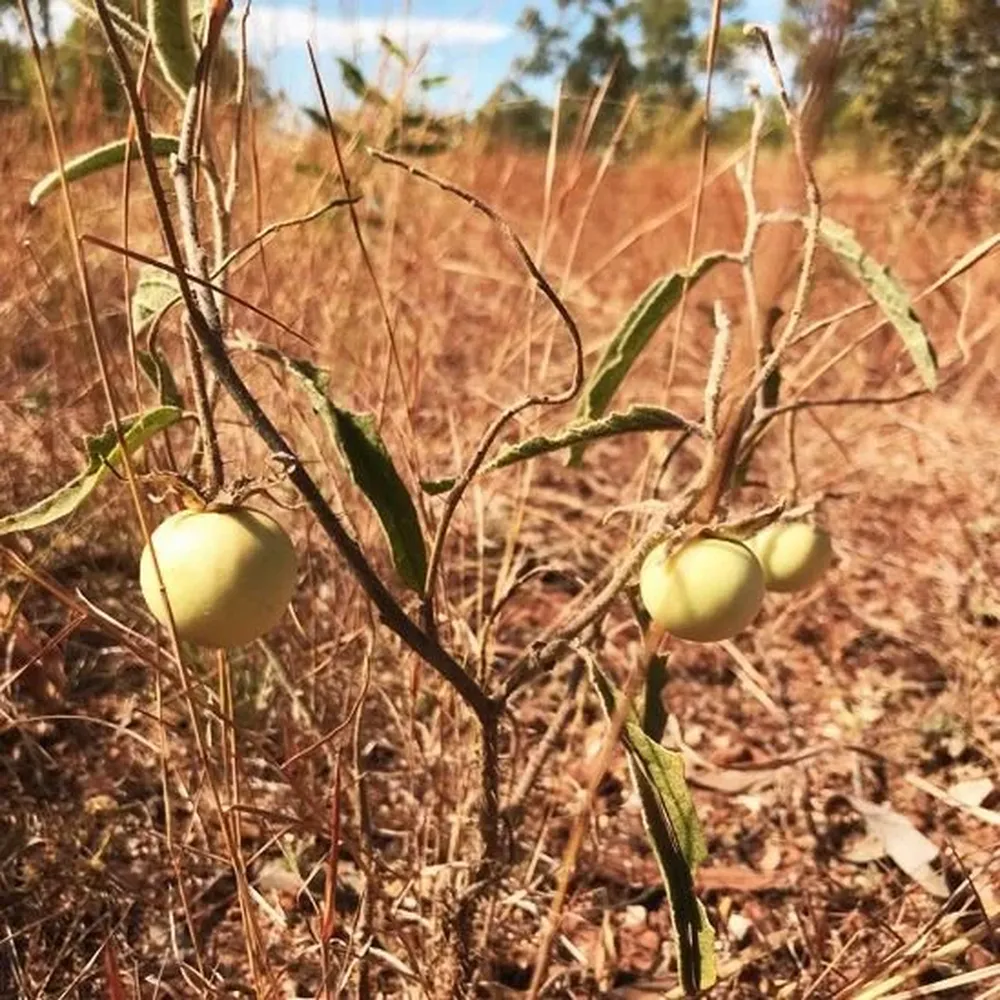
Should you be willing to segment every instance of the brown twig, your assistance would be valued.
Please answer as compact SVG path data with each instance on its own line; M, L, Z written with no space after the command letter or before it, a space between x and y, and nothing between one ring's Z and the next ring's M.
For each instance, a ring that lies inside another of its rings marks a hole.
M446 537L454 513L465 492L499 434L514 417L532 406L556 406L571 401L578 393L583 383L584 370L582 341L576 323L558 295L538 268L524 244L508 223L493 209L473 194L402 159L380 150L369 148L369 152L378 160L397 167L460 198L486 216L512 245L538 288L549 301L561 318L571 338L574 354L574 368L570 384L560 392L528 395L505 409L485 431L471 459L447 496L432 546L428 566L422 612L424 627L430 634L434 632L434 594Z

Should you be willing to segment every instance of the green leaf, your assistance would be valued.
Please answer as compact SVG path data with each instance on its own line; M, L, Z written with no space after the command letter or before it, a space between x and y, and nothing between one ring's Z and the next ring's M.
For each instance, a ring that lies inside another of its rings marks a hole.
M643 703L642 730L657 742L661 740L666 729L667 717L662 696L667 680L666 657L658 655L652 658L647 673Z
M344 85L359 101L363 101L366 97L374 99L379 104L386 104L386 100L378 91L368 86L368 82L358 66L347 59L338 56L337 61L340 65L340 74L344 81Z
M835 253L843 265L863 286L901 337L925 386L932 391L937 388L937 360L933 345L925 329L913 309L911 300L905 289L889 270L868 255L850 229L828 218L823 218L820 224L818 235L825 245Z
M389 151L412 157L432 156L446 151L454 146L450 140L433 140L421 141L405 139L386 142L386 147Z
M336 436L353 480L369 500L379 516L391 547L396 568L405 583L419 594L423 594L427 568L426 550L416 511L405 485L397 473L390 456L377 431L375 419L371 414L358 414L336 407L331 407Z
M145 45L147 35L143 26L135 21L116 3L109 3L107 9L123 41L133 49L137 54L141 54ZM73 9L75 14L84 21L100 29L102 23L92 0L69 0L70 5Z
M138 364L149 381L157 391L159 402L165 406L182 407L182 398L172 371L163 355L154 347L149 351L138 351L136 356Z
M631 433L667 430L697 431L697 427L670 410L652 406L638 404L623 412L616 412L595 420L575 422L552 434L533 437L501 449L493 459L482 467L480 474L506 467L541 455L603 438ZM425 492L432 495L449 491L457 481L454 477L435 480L424 480L421 484Z
M81 474L52 494L23 511L0 518L0 535L37 529L67 516L76 510L111 471L115 462L120 459L121 453L113 427L108 427L100 434L86 440L87 465ZM124 418L121 423L126 448L131 453L143 446L151 437L182 419L185 414L179 407L163 406L146 412L136 417Z
M329 123L326 114L323 110L309 106L300 106L299 110L309 119L310 123L323 132L327 132L329 128ZM344 126L335 119L331 118L334 129L340 137L346 137L350 134L345 126Z
M110 167L124 163L127 147L130 161L139 158L140 154L136 143L129 143L125 140L117 140L66 161L65 166L65 177L70 183ZM32 189L29 195L29 206L36 207L41 200L60 186L60 172L56 170L44 176ZM166 135L152 135L153 154L160 157L168 156L176 152L178 147L178 138Z
M657 280L647 288L632 307L616 331L585 388L577 413L578 417L587 420L602 416L633 365L665 318L679 302L686 279L689 289L717 264L728 258L724 253L705 255L693 265L690 272L679 271ZM571 450L569 465L579 465L586 445L580 443Z
M168 306L181 297L180 286L175 274L150 265L144 265L139 272L139 276L132 295L131 310L133 329L137 334L141 332Z
M427 567L426 547L414 504L375 426L374 418L367 414L357 414L332 404L327 394L328 379L325 373L308 361L290 357L271 347L248 340L241 340L241 346L279 363L295 376L306 392L313 408L326 425L352 479L366 497L378 517L391 551L394 565L404 584L423 596Z
M402 66L407 68L410 66L410 62L404 51L393 41L385 34L379 34L379 40L380 44L385 51L399 62Z
M420 88L425 92L438 88L447 84L451 79L450 75L445 74L423 77L419 82Z
M149 33L158 62L165 78L181 98L185 98L194 82L198 59L189 12L188 0L148 0L147 19Z
M683 756L679 752L668 750L642 728L636 712L631 709L621 737L627 753L630 773L639 793L645 827L662 875L670 908L682 985L690 996L713 986L717 979L714 955L714 933L694 889L693 871L707 856L707 849L685 778ZM592 680L609 719L614 715L620 694L599 668L592 666Z

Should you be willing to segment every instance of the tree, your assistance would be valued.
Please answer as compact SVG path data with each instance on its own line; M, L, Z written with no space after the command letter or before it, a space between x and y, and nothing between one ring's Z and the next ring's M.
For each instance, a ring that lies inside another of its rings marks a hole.
M561 80L570 105L562 120L580 115L597 87L610 75L610 81L595 128L599 140L614 129L627 99L636 91L655 113L651 117L669 119L691 110L698 100L697 75L703 70L711 2L704 0L555 0L558 19L550 22L536 7L525 8L518 25L533 41L532 53L515 63L515 76L555 77ZM743 0L723 0L724 20L717 50L716 71L736 75L740 72L738 53L743 42L743 20L737 16Z
M967 166L995 164L998 151L998 117L990 109L1000 98L1000 5L991 0L787 0L781 34L782 44L800 58L795 81L802 92L810 84L813 120L820 116L838 128L849 128L875 136L888 147L899 170L909 173L919 168L925 181L938 184L948 172L960 177L957 160Z
M923 180L935 183L961 178L966 168L981 166L994 170L1000 161L1000 5L994 0L894 0L880 4L858 48L858 102L861 110L888 145L898 165L907 172L918 170Z
M690 0L556 0L559 21L551 24L536 7L526 8L518 24L532 39L534 47L530 55L515 64L515 74L537 77L558 77L562 82L569 107L562 117L571 123L582 114L587 101L603 80L611 77L595 126L598 138L607 137L617 124L627 99L636 89L655 99L668 99L680 106L689 106L696 97L691 82L692 59L696 45Z
M477 124L481 126L492 139L502 142L512 142L531 147L544 147L547 142L551 124L551 111L536 98L528 94L522 86L509 78L497 86L476 116Z

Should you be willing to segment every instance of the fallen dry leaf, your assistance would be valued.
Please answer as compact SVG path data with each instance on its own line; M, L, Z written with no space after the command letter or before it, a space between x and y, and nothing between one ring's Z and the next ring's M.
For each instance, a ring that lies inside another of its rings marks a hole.
M907 875L930 894L940 898L947 898L949 891L942 876L932 868L932 862L938 857L939 851L936 845L917 829L909 819L886 805L869 802L863 799L852 797L850 803L864 819L868 831L881 839L887 856Z

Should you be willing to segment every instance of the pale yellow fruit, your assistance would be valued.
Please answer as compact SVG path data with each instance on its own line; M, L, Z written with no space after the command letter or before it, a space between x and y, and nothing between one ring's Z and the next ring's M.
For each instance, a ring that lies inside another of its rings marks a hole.
M297 561L293 544L281 526L269 515L252 509L241 508L224 511L185 511L171 515L150 536L180 639L213 649L243 646L269 631L281 618L292 596L296 584ZM168 617L155 572L152 554L147 544L140 561L140 587L152 614L166 627Z
M806 522L776 522L761 530L748 543L762 565L767 590L788 593L802 590L812 586L821 578L832 562L833 552L830 536L826 531Z
M695 642L713 642L731 638L747 627L757 615L765 594L763 570L754 554L740 541L717 538L698 538L669 554L664 543L647 555L640 574L640 593L643 603L653 620L675 637Z

